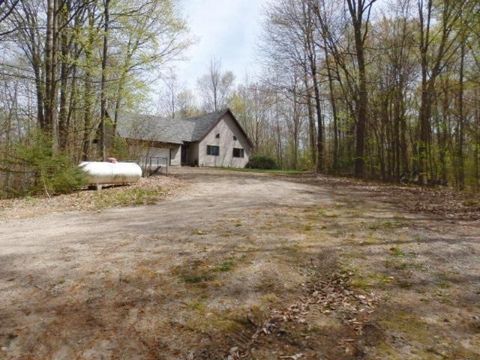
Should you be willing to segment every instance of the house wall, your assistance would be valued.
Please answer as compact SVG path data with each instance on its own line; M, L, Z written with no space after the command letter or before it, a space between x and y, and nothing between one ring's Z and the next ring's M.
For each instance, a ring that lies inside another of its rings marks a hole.
M251 147L243 133L237 125L234 119L227 113L200 143L199 141L197 148L198 156L198 162L199 166L226 167L244 168L248 162L251 151ZM215 145L220 147L220 156L215 156L207 155L207 145ZM244 148L244 158L233 158L233 148ZM232 140L235 135L238 140ZM220 134L219 138L215 138L217 134Z
M171 157L171 161L170 165L173 166L181 166L181 151L182 153L181 145L171 145L170 150L171 148L171 153L170 151Z
M149 144L141 142L137 142L133 141L129 146L131 155L136 159L140 161L145 161L145 158L155 157L159 157L163 158L170 159L170 166L181 166L181 145L171 144L155 143L157 144Z
M142 157L161 157L169 159L170 155L170 149L167 147L148 147L150 148L146 148L142 155L144 156Z

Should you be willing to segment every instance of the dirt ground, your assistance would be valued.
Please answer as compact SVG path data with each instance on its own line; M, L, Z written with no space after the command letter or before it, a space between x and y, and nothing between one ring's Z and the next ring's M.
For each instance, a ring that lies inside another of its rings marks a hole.
M340 184L312 176L284 176L202 169L182 169L175 176L175 182L183 184L182 190L153 205L110 209L99 211L53 212L24 219L7 219L0 223L0 359L352 359L480 359L480 222L409 211L401 206L402 198L371 186Z
M145 205L155 203L159 200L169 196L175 194L177 189L181 187L179 181L174 177L159 176L157 177L141 178L136 184L129 186L106 187L101 191L92 190L79 191L75 193L49 197L42 196L7 199L0 199L0 221L12 219L24 219L36 217L40 214L45 215L49 214L76 211L88 211L103 210L109 208L130 206L131 205Z

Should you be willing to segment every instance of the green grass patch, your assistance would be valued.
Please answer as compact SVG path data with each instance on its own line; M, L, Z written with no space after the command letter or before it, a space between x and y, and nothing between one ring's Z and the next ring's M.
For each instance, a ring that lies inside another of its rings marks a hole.
M303 229L306 233L307 232L312 231L313 227L313 226L308 224L304 226Z
M391 249L390 247L390 252L391 256L398 257L405 257L406 255L400 248L396 247L392 247Z
M202 236L207 234L207 232L200 229L195 229L192 231L192 235L197 235Z
M382 242L381 241L381 240L376 237L372 235L368 235L366 238L361 240L360 244L363 245L367 245L365 246L372 245L376 245Z
M202 273L192 274L194 273L189 274L185 274L181 275L181 277L185 283L194 284L196 284L210 281L214 279L214 275L207 272L206 273Z
M187 303L187 305L188 309L193 310L199 313L203 314L206 312L207 308L206 304L205 303L205 299L200 299L198 300L192 301Z
M226 272L231 271L234 267L235 264L233 259L229 259L222 262L215 267L215 271L220 272Z
M147 205L155 204L165 193L162 189L151 189L132 188L119 191L98 191L94 199L95 207L101 209L115 207L117 207Z
M354 275L351 279L351 285L352 287L364 290L369 290L373 288L383 288L394 280L394 278L385 274L381 273L369 273L371 274L359 275Z
M388 259L385 262L385 267L390 269L399 270L405 270L409 268L409 264L407 262Z
M287 169L283 170L273 169L259 169L237 168L229 168L225 167L227 168L216 168L219 169L238 172L253 173L269 174L276 175L299 175L307 173L306 171L300 170L295 170Z
M448 273L440 273L437 275L437 279L435 280L435 284L441 289L447 289L451 287L452 285L451 278Z
M189 310L193 311L187 322L187 326L198 331L210 333L236 333L241 331L244 327L243 322L246 322L247 311L242 308L229 309L225 311L219 311L213 308L209 308L207 304L203 303L194 303L189 305Z
M330 218L336 218L340 215L337 212L333 211L329 211L325 209L319 209L318 212L317 211L319 217Z
M397 310L389 312L387 317L381 320L380 322L383 328L403 335L408 339L424 344L432 342L432 335L428 325L412 312L408 311Z
M476 199L469 199L471 200L467 200L463 201L463 205L466 207L475 207L480 206L480 200Z
M385 231L386 230L392 230L404 227L405 225L406 224L402 221L394 220L388 220L384 221L378 221L374 223L368 225L368 229L371 230L376 231L381 230Z
M390 255L385 261L385 267L391 269L399 271L404 271L409 269L417 271L424 271L425 269L424 265L420 263L415 261L416 255L414 252L405 252L398 247L393 247L389 249Z
M381 343L376 346L375 345L374 353L378 355L380 359L399 360L404 360L404 357L402 353L386 342L382 341Z
M196 284L207 283L216 280L218 274L228 272L233 270L235 266L235 259L229 258L214 265L208 263L204 261L195 261L188 266L182 266L172 270L175 275L179 276L182 281L188 284Z

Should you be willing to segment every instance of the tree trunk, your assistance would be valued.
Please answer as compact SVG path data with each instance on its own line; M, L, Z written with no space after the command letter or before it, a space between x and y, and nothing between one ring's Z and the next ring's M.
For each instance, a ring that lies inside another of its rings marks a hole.
M60 70L60 100L58 122L58 130L59 146L60 150L65 151L67 145L68 137L67 116L68 118L67 107L67 90L69 71L70 68L68 62L69 55L68 40L68 35L66 30L64 27L60 36L61 63ZM65 24L68 20L69 9L67 8L68 4L66 2L63 9L61 9L62 19L62 23L65 27Z
M105 125L106 111L106 71L108 52L109 13L109 6L110 0L105 0L104 7L104 23L103 46L102 66L101 85L101 111L100 115L101 119L101 142L101 152L102 160L105 161L106 159L106 129Z
M45 117L43 125L43 129L49 136L53 135L55 100L55 74L54 57L55 51L54 46L56 10L55 7L56 0L47 0L47 23L46 28L45 51L45 62L44 60L45 68L45 96L46 94L45 103Z
M460 190L464 190L465 185L464 152L463 150L464 146L464 126L465 122L464 99L464 72L465 50L465 40L463 35L460 41L461 41L460 58L459 81L458 106L458 127L457 132L458 136L457 141L457 185Z
M308 76L308 71L307 64L305 58L304 69L304 83L306 94L306 103L308 115L309 133L309 144L312 164L316 165L316 135L315 122L312 101L311 90L309 81Z
M317 161L316 172L319 173L323 171L324 167L324 156L323 151L324 147L323 144L324 140L323 135L323 119L322 115L320 93L318 81L315 75L314 80L315 104L316 108L317 118ZM316 73L316 66L315 71Z
M356 56L358 64L359 80L359 90L357 108L356 140L355 161L355 176L360 178L364 176L364 153L365 143L368 99L366 77L366 70L365 63L363 38L361 28L361 22L354 22L355 45L356 51Z
M332 166L335 173L338 169L339 144L338 135L338 123L337 108L335 96L334 91L332 71L331 72L329 54L326 42L326 38L324 36L324 48L327 73L329 88L330 100L332 112L333 124L333 162Z
M474 149L474 185L477 192L480 190L480 92L478 88L474 91L475 97L475 127L474 142L475 140Z
M88 27L88 40L85 49L85 56L86 60L85 73L84 96L84 128L83 135L82 156L82 160L85 161L89 159L90 145L90 137L92 129L92 110L93 104L92 81L93 54L94 34L94 15L93 10L89 7L88 12L89 23Z

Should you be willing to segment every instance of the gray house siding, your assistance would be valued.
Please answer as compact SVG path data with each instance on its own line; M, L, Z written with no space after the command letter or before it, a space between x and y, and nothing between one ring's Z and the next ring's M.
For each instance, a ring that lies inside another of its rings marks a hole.
M181 166L181 145L171 144L155 144L153 145L146 143L140 147L142 148L137 152L136 156L139 160L143 161L147 158L161 158L165 159L170 162L169 165L174 166Z
M175 166L184 165L230 167L244 167L248 163L253 145L229 109L186 119L169 119L146 115L124 114L118 117L117 134L129 142L131 155L138 156L139 161L148 162L147 158L161 157L170 160L170 165ZM218 156L207 155L207 145L219 146L220 150ZM242 155L234 157L234 148Z
M241 168L245 167L248 162L251 151L251 147L243 132L238 126L236 122L228 112L222 118L216 125L198 145L198 162L199 166L224 167L230 167ZM207 145L219 146L220 150L219 156L207 155ZM244 149L244 158L233 157L233 148Z
M176 146L171 146L170 151L170 165L175 166L180 166L181 164L181 145L174 145Z

